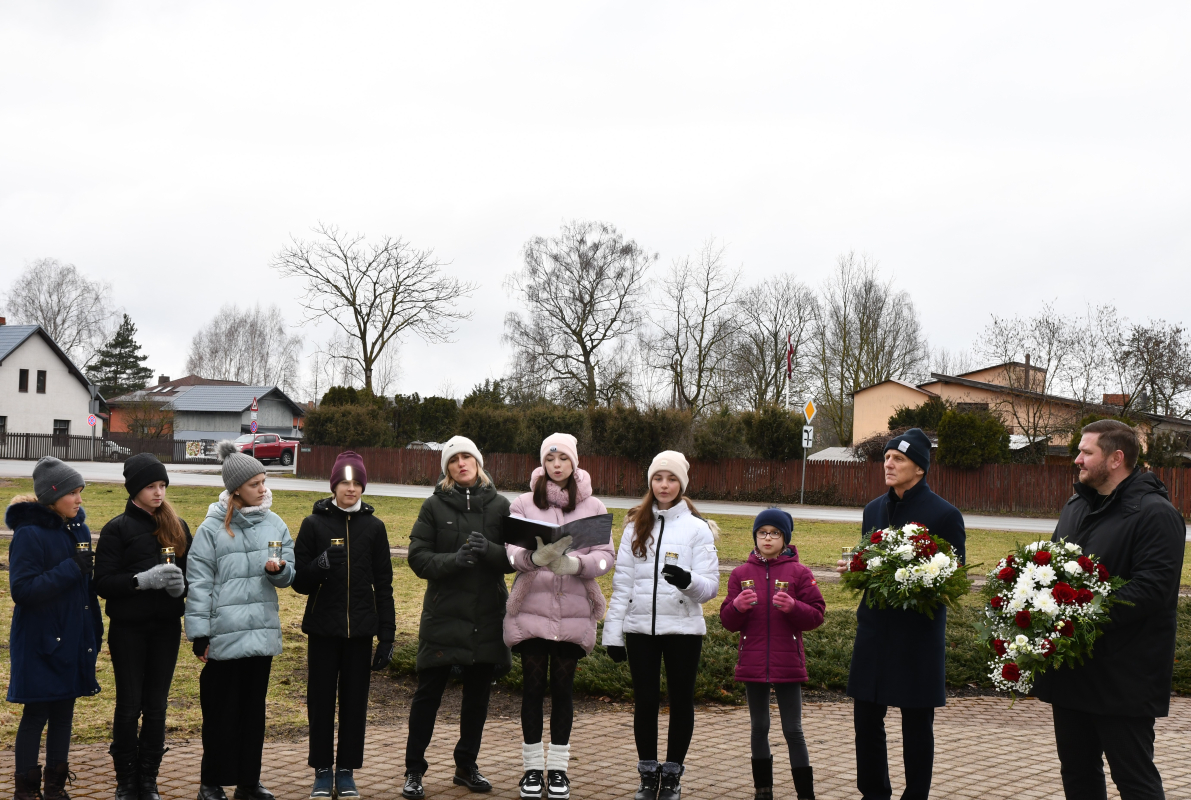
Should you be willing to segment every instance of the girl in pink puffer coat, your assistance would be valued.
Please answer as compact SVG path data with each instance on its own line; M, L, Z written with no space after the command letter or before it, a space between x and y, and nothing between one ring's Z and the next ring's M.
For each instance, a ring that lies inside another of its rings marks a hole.
M613 569L615 558L610 536L607 544L566 553L569 538L531 550L506 544L509 560L518 573L507 602L503 641L522 657L523 693L522 713L524 775L520 784L522 798L569 799L569 740L573 719L573 680L578 661L594 648L597 622L603 618L607 604L595 579ZM572 520L608 513L603 503L592 495L590 475L579 468L576 437L557 432L544 440L540 451L542 466L534 470L530 482L533 491L521 495L511 504L510 515L561 525ZM548 684L552 698L549 753L543 756L543 703Z

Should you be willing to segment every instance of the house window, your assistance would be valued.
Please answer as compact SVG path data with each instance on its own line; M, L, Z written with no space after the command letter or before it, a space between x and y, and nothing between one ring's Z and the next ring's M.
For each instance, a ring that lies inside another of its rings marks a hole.
M42 394L46 394L46 376L47 374L45 370L38 370L37 373L36 392Z
M63 420L55 419L53 423L53 434L55 437L62 436L69 436L70 432L70 420Z
M963 403L961 402L956 404L956 410L961 413L987 412L989 409L989 403Z
M27 393L29 384L29 369L20 369L19 372L18 391L22 393Z
M0 416L0 442L3 442L5 439L7 431L7 416Z

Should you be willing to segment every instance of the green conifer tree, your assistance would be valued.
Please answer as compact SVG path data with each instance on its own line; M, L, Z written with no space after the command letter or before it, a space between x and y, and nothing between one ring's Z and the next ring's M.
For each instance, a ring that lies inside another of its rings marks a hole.
M142 365L149 357L141 353L141 347L135 340L136 328L128 315L124 313L123 321L111 339L100 349L94 362L87 372L89 380L97 385L101 394L106 398L113 398L145 387L152 377L152 370Z

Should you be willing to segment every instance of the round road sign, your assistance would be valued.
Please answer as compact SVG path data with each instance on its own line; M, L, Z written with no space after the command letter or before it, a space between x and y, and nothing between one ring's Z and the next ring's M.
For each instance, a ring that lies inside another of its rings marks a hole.
M95 427L97 423L96 415L92 414L87 417L88 426Z
M250 424L250 429L251 433L256 434L258 429L258 424L256 420L252 420Z

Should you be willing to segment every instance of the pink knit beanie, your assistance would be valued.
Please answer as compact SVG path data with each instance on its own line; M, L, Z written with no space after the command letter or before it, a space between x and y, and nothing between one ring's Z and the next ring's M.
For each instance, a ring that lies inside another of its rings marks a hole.
M555 432L543 440L540 451L540 460L543 466L546 455L551 452L562 453L570 459L573 469L578 467L577 438L571 434Z

